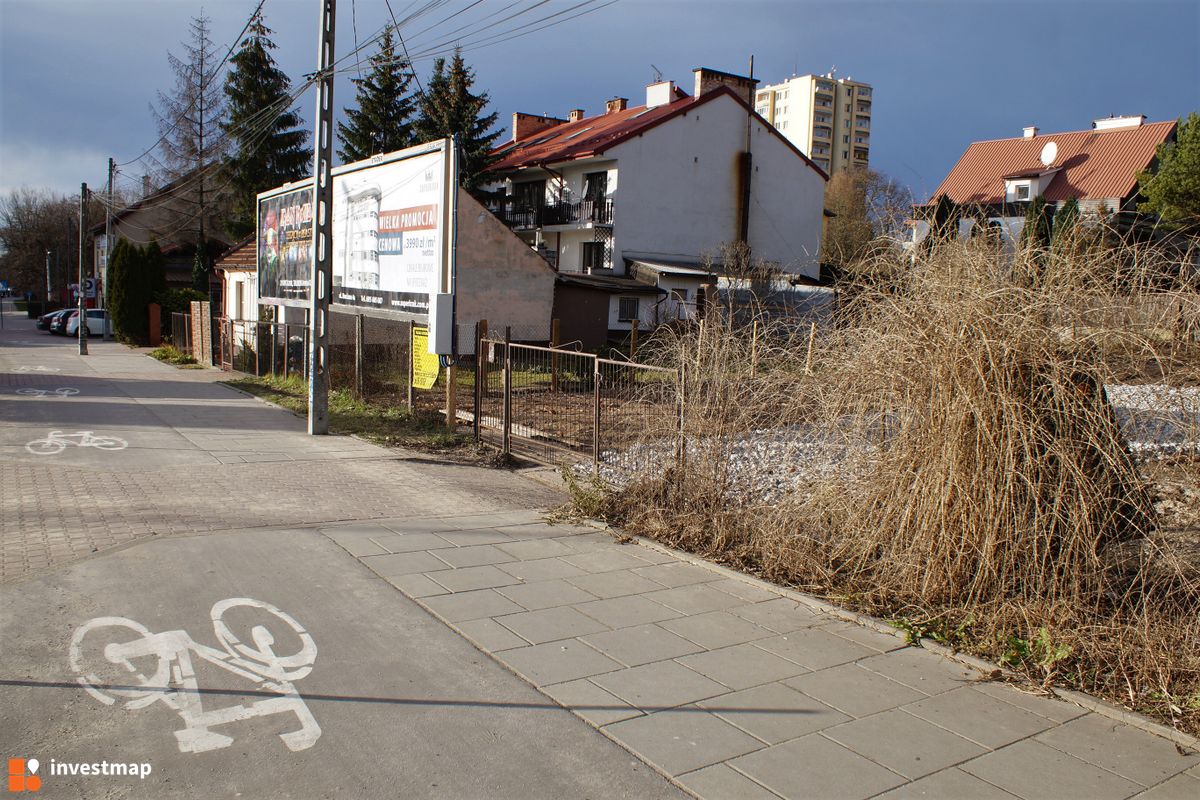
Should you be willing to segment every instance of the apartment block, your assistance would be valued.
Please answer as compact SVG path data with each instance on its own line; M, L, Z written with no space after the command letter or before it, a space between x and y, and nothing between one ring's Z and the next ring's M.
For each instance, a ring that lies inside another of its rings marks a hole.
M867 167L869 159L873 90L871 86L848 77L838 78L832 71L823 75L794 76L780 83L760 87L755 94L755 110L825 171L830 174L852 166Z

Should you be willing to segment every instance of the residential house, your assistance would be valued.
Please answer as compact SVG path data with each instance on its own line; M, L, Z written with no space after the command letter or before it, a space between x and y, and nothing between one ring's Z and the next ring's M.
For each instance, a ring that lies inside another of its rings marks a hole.
M234 320L255 321L259 320L257 285L257 248L255 235L251 234L233 245L219 258L214 267L222 286L222 304L219 315Z
M1177 122L1146 123L1144 115L1096 119L1089 130L1044 134L1036 127L1025 127L1022 137L976 142L971 144L933 194L931 204L942 194L958 204L971 206L982 212L979 216L1009 244L1019 241L1028 205L1039 194L1054 208L1074 197L1085 216L1098 216L1126 227L1133 222L1138 201L1137 174L1155 164L1157 145L1173 140ZM913 242L919 242L928 235L929 223L922 220L913 221ZM962 219L959 230L961 236L973 235L976 219Z
M697 314L700 289L726 270L719 257L723 243L748 242L754 258L796 277L818 278L825 172L753 109L755 80L702 67L694 71L694 94L690 95L668 80L647 86L644 105L630 106L626 97L607 100L604 113L588 116L583 108L571 110L566 119L521 113L513 114L513 140L496 148L483 196L489 208L558 270L554 316L573 326L562 338L595 342L597 325L602 335L629 330L635 319L642 328Z

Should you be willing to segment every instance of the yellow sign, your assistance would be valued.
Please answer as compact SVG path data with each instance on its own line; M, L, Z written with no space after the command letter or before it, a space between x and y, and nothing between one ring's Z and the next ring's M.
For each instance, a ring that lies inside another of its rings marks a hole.
M411 346L412 360L412 382L414 387L425 390L433 389L440 371L440 364L438 355L428 353L428 328L413 325Z

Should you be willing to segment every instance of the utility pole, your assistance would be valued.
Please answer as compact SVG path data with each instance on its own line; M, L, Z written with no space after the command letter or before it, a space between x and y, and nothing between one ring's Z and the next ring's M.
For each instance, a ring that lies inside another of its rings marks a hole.
M318 44L317 103L315 118L313 172L313 202L312 277L310 291L310 314L308 433L312 435L328 434L328 318L332 280L332 206L333 194L331 181L333 108L333 69L336 0L321 0Z
M114 200L113 185L115 170L115 161L111 156L108 160L108 201L106 209L105 242L105 259L101 278L100 305L107 313L108 267L111 258L112 246L111 226L112 222L112 211ZM107 341L110 337L110 322L102 319L103 337Z
M88 188L86 183L82 183L81 188L79 216L79 256L78 271L77 304L79 317L78 332L78 355L88 355L86 308L84 285L85 275L84 266L85 262Z
M52 292L51 275L51 251L46 249L46 295L45 300L47 305L50 301Z

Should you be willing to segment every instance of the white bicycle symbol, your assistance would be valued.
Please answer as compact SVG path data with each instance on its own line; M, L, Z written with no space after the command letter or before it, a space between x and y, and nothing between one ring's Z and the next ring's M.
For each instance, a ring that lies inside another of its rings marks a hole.
M14 372L22 373L33 372L59 372L61 368L55 367L48 367L39 365L37 366L20 366L15 368Z
M35 455L52 455L62 452L69 444L81 447L93 447L99 449L112 451L125 449L128 445L126 441L114 436L95 436L92 431L82 431L68 434L61 431L51 431L45 438L32 441L26 445L26 450Z
M25 396L40 397L56 396L62 398L78 395L80 390L68 387L51 390L34 388L23 388L15 390L16 394Z
M136 621L119 617L97 617L76 629L68 652L71 666L85 690L107 706L122 700L127 709L140 709L160 701L180 715L186 727L174 732L180 751L197 753L228 747L235 739L208 729L260 716L294 712L301 728L279 735L292 752L311 748L321 736L320 727L293 684L310 673L317 654L315 641L294 618L270 604L249 598L230 598L214 604L210 617L220 650L196 642L183 629L154 634ZM258 691L277 695L266 699L205 711L193 666L193 656L255 683ZM297 647L294 654L285 656L275 653L276 637L262 624L248 628L252 644L242 643L224 616L234 610L243 628L250 614L265 612L288 627L282 634ZM137 686L128 685L130 674L138 680ZM95 669L108 670L103 676Z

